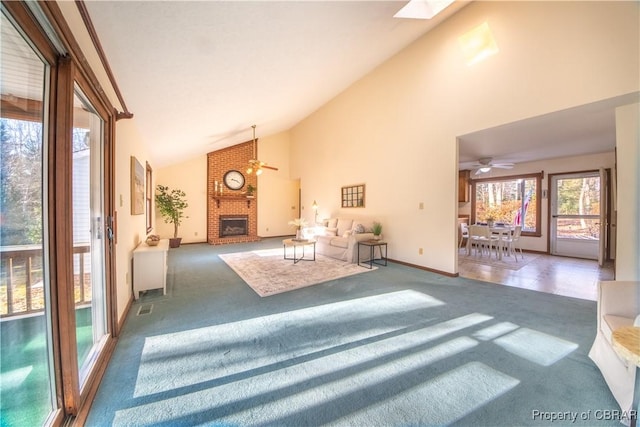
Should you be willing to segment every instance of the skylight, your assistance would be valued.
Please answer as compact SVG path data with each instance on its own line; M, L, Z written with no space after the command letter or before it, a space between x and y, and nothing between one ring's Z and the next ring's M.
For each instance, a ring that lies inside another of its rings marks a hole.
M453 0L411 0L393 16L396 18L421 19L431 19L455 1Z

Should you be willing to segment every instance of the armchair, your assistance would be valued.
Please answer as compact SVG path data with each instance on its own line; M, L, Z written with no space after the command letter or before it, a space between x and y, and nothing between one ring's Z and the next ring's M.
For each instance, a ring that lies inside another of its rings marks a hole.
M589 353L589 357L593 360L601 372L614 397L620 406L621 410L627 411L631 409L636 371L636 367L619 357L612 345L612 332L620 327L633 325L640 312L640 282L626 281L601 281L598 286L597 315L597 331L595 340Z

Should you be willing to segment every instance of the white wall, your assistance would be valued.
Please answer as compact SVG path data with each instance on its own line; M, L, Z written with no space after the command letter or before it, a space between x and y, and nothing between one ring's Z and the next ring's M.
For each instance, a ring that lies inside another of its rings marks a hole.
M615 270L617 280L623 280L636 281L640 280L640 159L640 131L639 127L640 113L640 103L618 108L616 112L617 174L617 225L618 233Z
M265 170L258 178L258 190L257 194L258 210L258 236L265 237L289 235L296 232L287 222L298 215L298 197L299 181L291 176L291 170L289 162L290 144L290 132L283 132L275 135L259 138L258 147L258 158L271 166L277 167L279 171Z
M132 290L132 253L136 246L146 238L146 215L131 215L131 203L130 158L134 155L142 165L146 164L150 156L137 127L135 119L117 121L115 140L116 138L115 181L115 206L117 217L117 239L115 260L116 266L116 278L118 317L120 321L127 306L133 295Z
M292 129L292 175L301 177L304 204L309 205L314 198L330 212L379 217L385 227L385 240L389 240L389 257L450 273L457 272L456 232L457 202L457 151L456 136L609 98L638 90L638 4L630 2L473 2L441 25L380 66ZM466 65L458 44L459 36L485 21L489 23L500 50L498 54L470 67ZM357 211L340 209L338 193L341 185L365 183L367 187L366 207ZM425 209L418 209L423 201Z
M185 192L188 206L185 210L183 219L178 231L178 237L182 237L182 243L207 242L207 156L202 155L181 163L154 170L154 194L156 184L167 186L172 190L179 189ZM163 238L172 238L174 234L174 225L166 223L155 206L154 200L154 207L156 218L152 234L158 234Z

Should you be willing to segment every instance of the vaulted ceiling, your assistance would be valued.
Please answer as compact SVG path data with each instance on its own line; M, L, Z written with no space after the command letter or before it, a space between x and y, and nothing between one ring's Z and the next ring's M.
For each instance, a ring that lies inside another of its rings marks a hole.
M151 147L156 164L164 165L249 140L252 136L251 125L256 124L257 138L287 130L383 62L464 6L466 2L456 2L432 20L397 19L392 16L406 4L402 1L86 1L86 6L128 108L133 113L144 138Z
M125 101L151 151L155 165L163 166L252 139L252 124L259 138L287 130L395 54L468 4L457 1L432 20L397 19L392 16L405 5L404 1L110 1L86 0L86 5ZM636 94L501 126L460 136L460 167L465 168L481 157L493 157L500 161L523 162L555 157L610 151L615 145L614 107L639 99Z

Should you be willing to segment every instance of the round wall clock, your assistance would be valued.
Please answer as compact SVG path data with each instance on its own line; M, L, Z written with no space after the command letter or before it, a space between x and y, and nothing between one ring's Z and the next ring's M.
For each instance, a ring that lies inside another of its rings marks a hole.
M224 174L223 181L226 187L232 190L237 190L241 189L244 185L245 179L244 175L240 172L236 170L229 170Z

